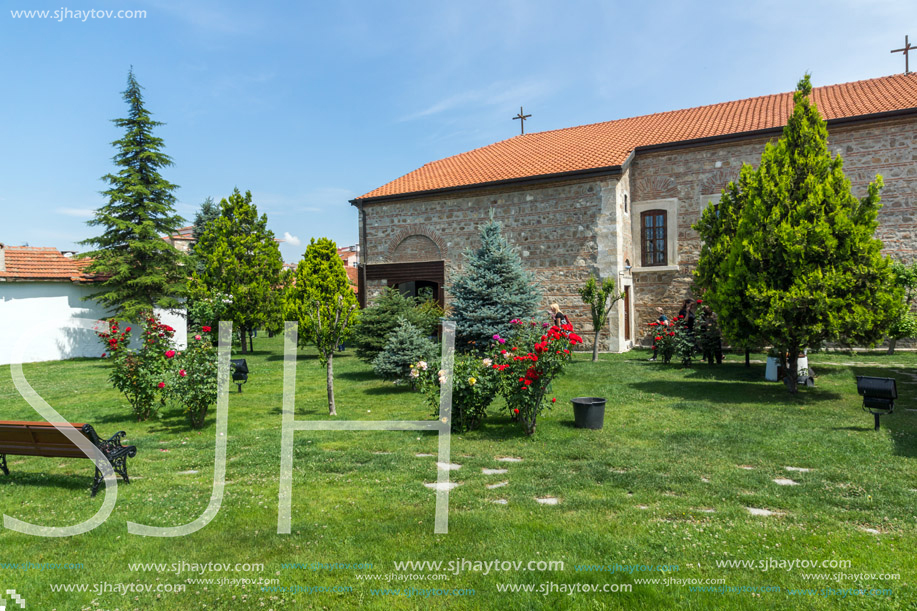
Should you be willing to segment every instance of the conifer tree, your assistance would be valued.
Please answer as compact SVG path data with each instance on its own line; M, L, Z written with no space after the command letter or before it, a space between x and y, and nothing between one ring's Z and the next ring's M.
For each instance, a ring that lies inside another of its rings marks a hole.
M435 334L444 310L433 300L422 300L405 296L396 288L386 287L380 295L374 299L373 303L361 312L359 323L355 328L352 339L357 357L371 364L375 358L384 348L388 335L399 325L399 319L403 318L419 329L425 337Z
M228 296L225 313L234 323L234 328L241 334L241 352L247 352L246 339L251 337L251 332L262 325L275 323L280 318L282 290L281 273L283 262L274 234L267 227L267 215L259 216L250 191L243 196L237 187L231 196L222 200L220 216L207 224L195 248L195 254L201 263L201 268L195 271L192 278L192 292L203 299L217 295Z
M433 360L437 352L437 346L415 326L403 318L399 318L394 330L388 335L384 349L379 353L373 361L373 368L375 373L382 378L390 380L409 380L412 365L422 360Z
M786 382L792 393L797 391L797 356L805 347L816 347L827 341L870 344L882 338L903 307L900 289L896 289L889 259L881 255L882 244L875 236L882 176L868 186L867 193L861 200L853 196L839 156L832 157L827 147L827 127L810 99L811 86L808 74L799 83L794 96L795 107L776 145L767 144L757 171L746 164L741 171L739 186L731 191L738 203L737 223L727 251L715 254L711 248L702 253L701 276L708 274L714 281L703 297L719 314L720 325L727 329L734 319L747 322L754 335L788 357Z
M491 220L481 229L481 245L476 251L466 250L463 273L453 278L449 291L451 295L451 315L456 324L456 348L464 350L485 349L491 341L493 335L509 336L512 329L510 321L515 318L528 318L535 314L540 298L533 274L524 270L519 256L502 236L500 224L494 221L491 213Z
M357 317L358 302L349 282L343 262L338 254L335 242L327 238L313 238L297 267L293 284L287 289L284 299L284 319L298 321L299 328L298 339L300 346L315 345L321 355L323 364L326 368L329 415L336 415L333 384L333 355L348 335Z
M163 124L153 120L143 104L141 87L130 70L123 98L129 105L128 117L112 121L126 132L122 138L112 143L118 151L113 159L118 169L117 173L104 176L110 187L102 193L108 200L87 224L103 228L101 235L79 242L94 248L80 256L93 259L87 270L106 277L99 292L89 297L107 307L119 318L138 320L141 314L152 312L153 308L176 308L186 291L186 272L182 267L186 257L161 237L174 234L184 220L175 213L173 193L178 187L160 176L160 169L172 165L171 158L162 152L163 140L153 135L153 129Z

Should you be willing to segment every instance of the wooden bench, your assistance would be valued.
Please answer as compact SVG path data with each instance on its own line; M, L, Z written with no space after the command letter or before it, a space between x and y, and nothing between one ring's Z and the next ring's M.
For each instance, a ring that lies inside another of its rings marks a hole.
M6 455L35 456L54 458L89 458L65 434L50 423L38 422L0 421L0 468L6 476L10 473L6 463ZM130 483L127 471L127 458L136 456L137 450L135 446L122 446L121 439L127 434L122 430L104 442L90 424L63 423L57 426L74 428L86 437L110 462L115 472L119 474L126 483ZM104 476L97 465L90 496L94 497L104 480Z

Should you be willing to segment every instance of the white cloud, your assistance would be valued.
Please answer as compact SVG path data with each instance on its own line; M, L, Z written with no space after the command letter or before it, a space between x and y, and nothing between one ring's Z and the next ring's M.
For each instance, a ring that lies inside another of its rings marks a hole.
M292 235L288 232L284 232L282 239L288 244L292 246L301 246L301 240L297 237Z
M486 87L475 90L467 90L448 97L412 114L399 118L400 122L410 121L449 111L469 110L486 107L506 106L513 109L521 100L530 101L540 98L548 94L553 88L551 84L545 81L534 80L516 84L508 82L496 82Z
M69 207L60 207L56 209L57 213L62 215L81 218L87 218L92 217L95 213L95 211L90 209L73 208Z

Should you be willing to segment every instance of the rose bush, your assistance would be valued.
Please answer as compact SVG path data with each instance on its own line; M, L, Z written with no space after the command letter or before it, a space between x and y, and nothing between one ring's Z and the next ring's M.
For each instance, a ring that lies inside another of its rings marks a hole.
M486 416L486 412L499 390L500 378L497 371L492 368L493 361L488 358L482 359L474 355L455 353L453 369L452 410L451 430L456 434L476 429ZM437 362L431 363L420 361L411 366L410 376L427 400L435 417L439 417L440 397L440 385L445 382L445 373Z
M109 378L115 388L125 395L138 421L144 421L157 414L159 409L165 404L165 399L168 392L165 381L170 367L170 358L167 353L175 354L172 345L174 331L172 327L160 323L155 316L147 315L140 338L140 347L135 349L130 347L132 336L132 327L127 327L122 331L117 320L108 320L109 328L108 332L98 331L97 335L107 351L102 355L111 359L113 366Z
M562 374L572 357L572 348L584 340L572 331L572 325L566 324L561 327L535 321L525 322L515 318L511 323L513 327L509 337L496 339L496 351L491 368L500 373L500 393L504 397L511 416L521 424L527 435L534 435L538 415L556 402L556 398L548 399L548 389L553 379Z
M189 341L187 349L175 357L168 384L168 395L175 402L183 406L189 417L192 427L201 428L204 424L209 407L217 402L217 357L215 349L208 336L196 334Z
M661 358L664 363L669 363L672 357L675 353L675 321L665 320L667 321L655 321L648 324L654 340L653 348L657 359Z

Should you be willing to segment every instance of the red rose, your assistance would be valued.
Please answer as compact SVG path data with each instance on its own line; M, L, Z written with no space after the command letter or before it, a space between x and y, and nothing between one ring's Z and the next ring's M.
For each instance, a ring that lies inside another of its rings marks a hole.
M159 389L163 389L165 387L165 383L164 382L160 382L158 385L158 387Z
M126 332L124 333L129 332L131 331L131 327L126 327L125 331Z
M654 338L655 341L659 341L663 338L661 336L657 336L655 337Z
M519 413L519 409L517 408L516 407L513 411L514 414L518 414Z
M703 300L701 299L699 299L695 302L698 304L702 304L703 302Z
M186 371L183 369L182 368L179 372L180 377L186 377Z
M100 356L103 358L107 355L104 353Z
M209 332L211 331L211 327L209 326L202 326L202 331L205 332Z
M165 352L166 359L167 358L173 358L175 355L175 351L173 350L169 350Z
M114 347L115 346L117 345L117 339L112 338L112 339L109 340L109 344Z
M552 399L552 403L556 403L556 397L555 397L553 398Z

